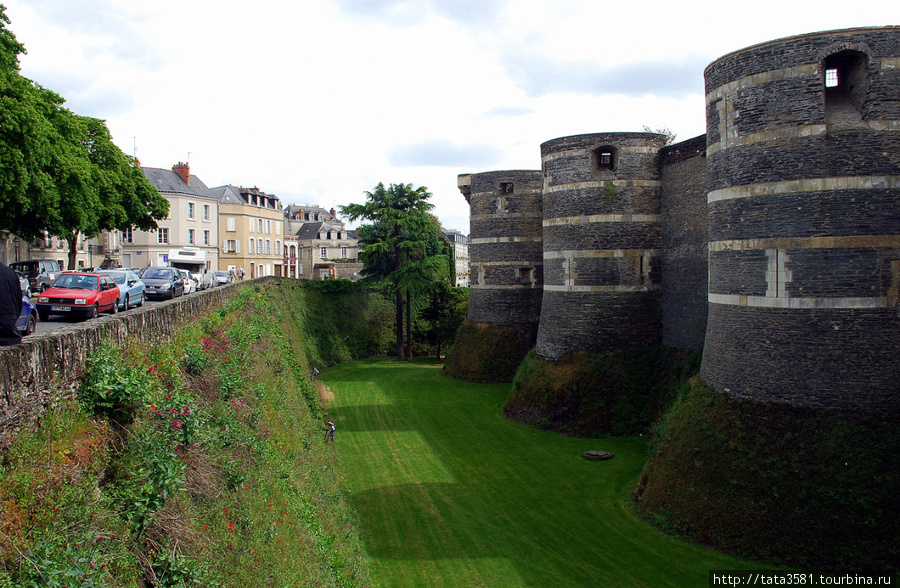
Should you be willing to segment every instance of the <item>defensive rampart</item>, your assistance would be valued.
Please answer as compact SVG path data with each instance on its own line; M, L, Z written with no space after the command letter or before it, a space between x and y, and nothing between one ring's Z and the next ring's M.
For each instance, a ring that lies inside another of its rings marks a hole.
M821 32L778 40L737 51L714 62L706 69L709 189L709 320L701 376L717 390L733 396L811 406L890 405L900 400L900 367L895 350L900 334L897 306L900 277L900 81L900 27Z
M127 337L139 338L151 345L174 338L176 327L201 319L212 307L229 298L240 288L280 280L274 277L265 277L254 280L230 284L161 303L70 325L54 332L30 336L18 345L0 348L0 448L6 447L22 426L36 422L47 408L73 395L78 380L81 376L85 360L103 343L122 344Z

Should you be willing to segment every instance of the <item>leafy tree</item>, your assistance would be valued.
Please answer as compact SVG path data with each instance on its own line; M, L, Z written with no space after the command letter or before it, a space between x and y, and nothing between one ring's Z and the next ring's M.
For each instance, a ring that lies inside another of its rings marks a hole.
M7 27L9 20L5 13L5 8L0 4L0 231L13 232L27 239L33 239L43 233L54 220L59 208L59 196L54 179L50 172L53 168L53 155L56 132L47 115L63 101L60 97L34 84L19 74L19 55L25 53L25 49Z
M426 200L432 195L424 186L413 188L411 184L392 184L387 188L380 182L372 192L365 192L367 199L366 203L341 206L341 212L349 217L351 221L362 219L372 221L372 225L363 226L358 233L361 249L360 258L364 265L362 273L365 278L378 280L387 285L394 297L395 311L396 352L399 360L404 360L403 332L404 298L407 293L411 299L414 292L426 279L428 265L423 261L426 249L424 240L427 236L428 213L434 206Z
M0 4L0 149L0 230L31 240L45 232L65 238L69 245L69 269L75 268L76 243L79 233L90 239L105 230L136 228L147 230L157 228L156 221L168 215L168 203L133 164L132 160L114 145L104 120L76 115L64 107L64 98L19 75L19 56L26 51L8 28L9 20Z

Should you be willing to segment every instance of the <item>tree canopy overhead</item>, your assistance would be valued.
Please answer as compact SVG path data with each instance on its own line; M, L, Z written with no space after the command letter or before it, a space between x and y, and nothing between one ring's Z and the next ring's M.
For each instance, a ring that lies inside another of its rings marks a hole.
M130 157L123 153L113 142L105 122L99 119L77 115L64 107L64 98L20 75L19 56L26 51L8 28L9 22L4 6L0 3L0 233L11 233L30 240L46 233L65 238L70 244L70 268L74 268L75 242L79 233L90 239L105 230L136 228L149 231L157 227L156 221L167 216L169 204L149 182Z

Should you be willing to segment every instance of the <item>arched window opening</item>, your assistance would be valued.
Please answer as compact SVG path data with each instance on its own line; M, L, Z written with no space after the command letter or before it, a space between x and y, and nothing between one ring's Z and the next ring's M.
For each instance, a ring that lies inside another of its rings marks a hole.
M859 122L864 114L865 99L867 90L867 56L862 52L851 50L845 50L829 56L825 59L823 64L826 123L832 124Z
M593 175L596 179L610 178L614 177L617 166L617 149L610 146L601 146L592 151L591 163Z

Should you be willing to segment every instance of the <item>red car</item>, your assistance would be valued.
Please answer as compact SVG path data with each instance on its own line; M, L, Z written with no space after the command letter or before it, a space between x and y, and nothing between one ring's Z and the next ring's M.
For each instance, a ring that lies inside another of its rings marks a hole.
M105 274L74 272L66 272L59 276L50 287L40 294L36 307L41 320L46 320L51 314L59 314L94 318L102 311L108 311L114 315L118 310L119 288L110 276Z

